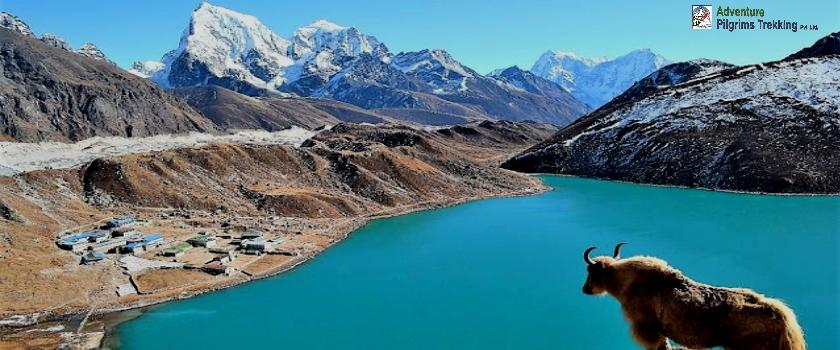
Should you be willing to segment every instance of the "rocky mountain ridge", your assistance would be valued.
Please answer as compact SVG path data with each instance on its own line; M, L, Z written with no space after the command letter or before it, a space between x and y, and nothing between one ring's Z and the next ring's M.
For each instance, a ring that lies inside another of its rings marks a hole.
M128 73L108 62L100 59L92 59L79 54L49 45L39 39L0 27L0 64L4 78L0 84L0 140L10 140L32 142L48 140L57 141L76 141L94 136L146 136L163 133L180 133L192 131L211 132L218 130L212 122L153 83Z
M217 85L251 96L286 94L334 99L369 109L388 109L392 117L441 124L454 120L498 119L521 120L530 119L564 125L582 115L588 109L565 92L537 93L516 89L479 74L460 63L443 50L430 50L393 54L379 40L356 29L320 20L297 30L289 41L276 35L256 18L204 2L194 11L178 48L166 54L160 62L137 62L130 71L149 78L165 87L190 87L200 85Z
M79 54L90 58L97 59L109 62L113 64L95 44L89 42L84 44L77 50L73 50L71 46L66 40L59 36L51 33L44 33L39 39L33 32L28 24L18 17L6 12L0 12L0 28L5 28L25 36L36 38L51 46L68 51L75 52Z
M560 131L550 139L507 161L504 166L518 171L559 173L648 183L742 191L781 193L840 193L840 114L840 75L840 49L831 49L821 43L831 42L833 34L815 44L820 49L799 51L809 53L779 61L729 68L722 64L708 61L693 65L712 67L712 74L671 80L675 85L644 89L640 87L604 106ZM645 81L660 80L679 66L671 66L666 70L650 76Z

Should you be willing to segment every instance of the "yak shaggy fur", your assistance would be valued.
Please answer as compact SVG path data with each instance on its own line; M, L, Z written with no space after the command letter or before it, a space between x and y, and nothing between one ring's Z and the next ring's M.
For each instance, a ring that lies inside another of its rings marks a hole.
M657 350L671 349L667 339L690 348L701 348L722 347L727 350L806 350L803 333L792 310L779 300L767 297L749 289L716 287L694 281L661 259L641 256L623 259L604 256L589 260L588 276L583 289L586 294L610 294L620 302L624 315L631 325L633 337L646 349Z

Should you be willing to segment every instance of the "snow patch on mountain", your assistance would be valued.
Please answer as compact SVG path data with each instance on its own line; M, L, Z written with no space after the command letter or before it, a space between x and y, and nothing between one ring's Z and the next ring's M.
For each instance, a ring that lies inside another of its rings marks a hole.
M402 72L415 77L431 85L435 94L460 93L468 91L467 83L468 79L476 78L477 73L466 67L452 57L448 52L438 49L426 49L416 52L402 52L393 57L391 61L391 66Z
M103 52L95 45L92 43L86 43L77 50L75 52L83 56L98 60L110 62Z
M152 60L145 61L140 61L134 62L128 72L133 74L144 78L148 78L160 71L164 70L166 65L161 62Z
M442 75L448 76L451 73L459 75L463 77L472 77L473 75L468 69L449 55L446 51L438 49L427 49L417 52L399 53L392 61L392 65L396 68L406 73L412 73L421 69L426 70L438 70L443 71Z
M5 12L0 12L0 27L12 30L23 35L31 37L35 37L35 36L28 24L15 15Z
M694 78L707 76L736 66L720 61L708 59L697 59L688 61L676 63L668 65L654 72L646 78L660 85L666 85L668 86L678 84ZM693 68L687 73L685 67Z
M731 73L740 77L734 79L719 72L685 82L663 92L645 98L635 103L629 108L622 108L617 110L588 127L586 131L564 141L565 146L569 146L584 134L602 133L608 130L633 124L662 124L656 130L665 131L676 128L689 128L702 129L707 125L696 118L680 117L686 111L717 103L736 100L745 101L739 107L748 110L759 109L775 105L770 99L785 98L810 107L819 112L836 115L840 109L840 67L840 57L828 56L819 60L811 59L775 62L770 66L760 65L748 66ZM775 119L785 123L798 123L804 120L797 115L790 115L783 113L767 113Z

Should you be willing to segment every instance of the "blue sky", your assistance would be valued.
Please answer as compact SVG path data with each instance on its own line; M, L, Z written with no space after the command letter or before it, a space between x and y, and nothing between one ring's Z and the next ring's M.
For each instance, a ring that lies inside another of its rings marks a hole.
M287 1L256 0L250 1L215 0L211 3L256 16L282 37L289 38L296 28L322 18L344 25L350 25L379 38L394 52L434 48L445 48L457 59L481 72L512 65L529 68L541 53L553 49L576 52L581 55L615 57L637 48L649 48L675 61L704 57L742 64L781 58L831 32L840 30L840 0L803 1L777 0L719 2L701 1L710 5L765 7L767 19L784 19L819 25L819 31L747 31L731 33L723 30L697 31L690 29L690 5L698 0L647 0L641 1L589 0L582 1L540 0L430 0L418 1L372 0L336 1L329 0ZM193 0L102 1L98 0L0 0L0 9L16 14L29 24L37 34L49 32L64 36L74 48L90 40L120 65L127 66L136 60L159 59L162 54L176 47L192 10L201 2Z

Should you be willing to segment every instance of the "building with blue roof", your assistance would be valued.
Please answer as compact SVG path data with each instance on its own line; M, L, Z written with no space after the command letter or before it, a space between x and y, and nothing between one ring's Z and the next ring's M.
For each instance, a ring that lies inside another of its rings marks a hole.
M135 222L135 217L131 215L125 215L127 216L123 216L110 219L106 224L106 227L110 228L114 228L124 226L132 223Z
M163 239L161 235L157 233L153 233L142 237L138 239L134 239L128 242L121 250L124 253L131 253L136 254L141 253L147 249L161 245L163 243Z

